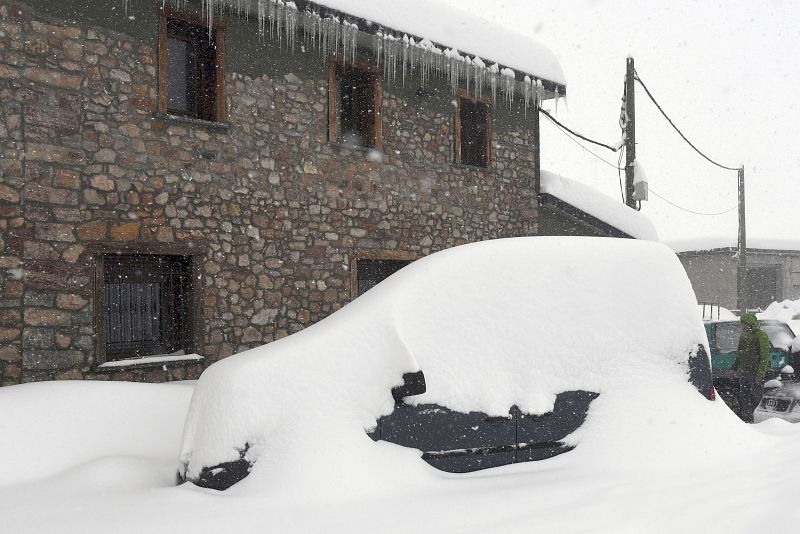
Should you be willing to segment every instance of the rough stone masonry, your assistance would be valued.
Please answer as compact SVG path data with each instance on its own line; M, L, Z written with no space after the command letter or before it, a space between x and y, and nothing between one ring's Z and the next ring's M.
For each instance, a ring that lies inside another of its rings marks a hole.
M111 379L155 382L197 377L209 363L299 331L342 307L353 298L351 268L358 257L413 259L469 241L537 234L537 206L534 191L534 113L513 123L494 114L493 164L486 170L453 164L453 94L420 96L407 88L384 87L382 156L328 142L327 69L323 59L296 59L319 66L312 76L293 69L290 57L282 73L244 74L231 69L226 74L226 122L217 125L175 120L158 114L157 42L82 22L66 22L42 7L0 0L0 378L4 385L51 379ZM182 253L189 249L199 263L199 290L202 321L197 349L206 361L104 370L97 369L95 291L98 250L134 251L149 244ZM235 57L237 50L230 44L226 55Z

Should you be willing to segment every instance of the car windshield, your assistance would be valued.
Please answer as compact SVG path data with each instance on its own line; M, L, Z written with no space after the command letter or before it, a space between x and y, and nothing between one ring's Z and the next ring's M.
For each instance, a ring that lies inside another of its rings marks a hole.
M795 337L788 325L781 323L761 323L760 326L767 335L773 347L779 348L787 351L791 346L794 338Z
M729 323L718 323L716 329L716 341L717 349L722 353L726 353L733 352L737 350L739 338L741 333L741 323L737 322L731 322Z

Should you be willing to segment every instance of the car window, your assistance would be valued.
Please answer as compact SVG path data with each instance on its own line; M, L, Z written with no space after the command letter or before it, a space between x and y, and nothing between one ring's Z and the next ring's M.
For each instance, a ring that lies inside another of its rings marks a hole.
M770 324L762 324L760 325L762 329L767 335L773 347L779 348L787 351L792 344L794 337L795 337L787 325L780 323L772 323Z
M737 350L739 338L741 333L741 324L737 322L730 323L718 323L716 326L716 346L719 352L724 353L733 352Z

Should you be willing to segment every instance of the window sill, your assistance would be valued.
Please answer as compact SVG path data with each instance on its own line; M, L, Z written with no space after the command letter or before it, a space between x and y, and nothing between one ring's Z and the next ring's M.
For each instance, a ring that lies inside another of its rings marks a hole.
M197 354L189 354L185 355L159 355L110 361L97 366L95 370L125 370L135 368L158 367L175 366L190 363L198 363L204 361L204 357Z
M457 162L453 162L452 165L454 168L458 168L473 171L480 171L491 172L492 168L491 164L486 166L481 166L473 165Z
M167 123L199 127L210 130L219 131L228 131L230 128L230 123L226 122L211 121L166 113L155 113L155 119L162 120Z
M375 153L376 154L380 154L382 159L383 153L381 147L369 147L361 145L354 145L332 141L328 141L327 145L334 149L340 151L348 150L350 151L362 153L368 155Z

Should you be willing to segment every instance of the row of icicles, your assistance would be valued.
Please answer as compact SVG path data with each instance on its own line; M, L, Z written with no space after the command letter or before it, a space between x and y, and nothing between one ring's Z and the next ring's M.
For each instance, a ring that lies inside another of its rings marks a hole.
M442 49L426 39L417 40L406 35L398 37L386 31L379 31L371 35L376 64L383 70L384 78L390 83L395 82L399 76L403 84L414 71L418 72L423 87L432 75L442 76L447 79L454 93L462 84L480 98L488 89L495 104L499 93L510 108L517 94L522 98L525 111L545 98L545 91L542 81L525 76L522 82L518 82L514 71L495 64L488 66L478 57L471 57L452 49ZM281 0L202 0L204 13L211 28L215 15L228 11L244 18L256 12L260 35L278 39L280 47L285 43L292 52L296 48L298 35L302 36L303 46L317 50L325 57L341 54L344 62L355 63L360 32L356 24L333 16L322 16L318 13L299 10L294 2ZM188 0L162 0L162 6L169 2L178 9L185 9ZM128 0L124 0L127 13ZM559 96L556 89L556 102Z

